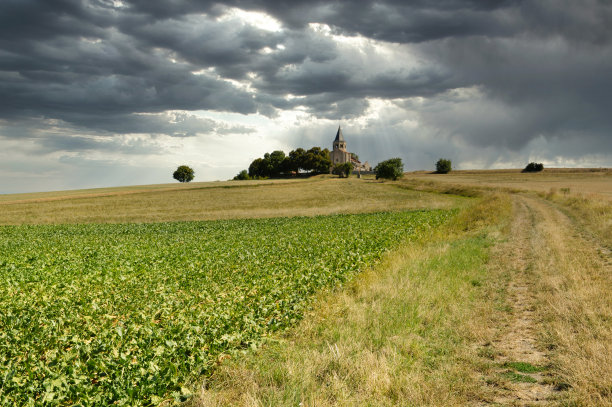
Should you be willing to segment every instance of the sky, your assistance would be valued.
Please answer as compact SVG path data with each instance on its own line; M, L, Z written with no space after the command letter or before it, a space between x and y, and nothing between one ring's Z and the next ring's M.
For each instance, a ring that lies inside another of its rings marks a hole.
M438 157L451 159L455 169L522 168L529 162L541 162L547 167L612 167L612 2L605 0L465 0L305 1L239 0L215 2L188 0L0 0L0 193L11 193L173 182L172 173L181 164L195 169L195 181L228 180L266 152L318 146L331 148L337 128L341 125L348 149L373 165L388 158L401 157L406 170L433 170Z

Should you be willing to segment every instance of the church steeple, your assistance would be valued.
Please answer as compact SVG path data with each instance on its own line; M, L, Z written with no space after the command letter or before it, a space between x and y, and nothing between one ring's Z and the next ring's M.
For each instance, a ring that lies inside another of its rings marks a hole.
M341 128L339 125L338 129L334 142L338 142L340 141L344 142L343 134L342 133Z
M333 150L337 150L346 151L346 143L343 136L342 131L340 126L339 125L338 130L336 136L333 143Z

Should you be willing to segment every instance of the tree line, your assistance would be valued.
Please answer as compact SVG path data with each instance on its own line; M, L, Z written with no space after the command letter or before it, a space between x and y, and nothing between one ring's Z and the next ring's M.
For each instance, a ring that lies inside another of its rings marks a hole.
M265 153L263 157L255 159L249 166L248 170L241 171L234 179L238 180L267 178L300 173L307 173L310 175L329 173L331 165L330 154L329 150L318 147L313 147L308 150L301 148L293 149L287 156L282 150L277 150L270 153Z

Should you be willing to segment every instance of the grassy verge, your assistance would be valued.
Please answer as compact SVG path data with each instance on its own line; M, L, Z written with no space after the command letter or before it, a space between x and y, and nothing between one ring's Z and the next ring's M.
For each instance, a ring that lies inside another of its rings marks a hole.
M348 287L336 292L322 294L310 315L295 329L283 336L269 341L256 353L250 353L236 361L227 361L218 368L198 397L191 402L193 406L256 405L306 405L313 406L342 405L462 405L483 397L480 379L474 374L483 362L473 344L481 340L489 321L489 300L495 277L487 275L486 263L489 249L510 212L509 200L499 195L490 195L461 212L456 218L441 229L387 256L379 266L361 275Z

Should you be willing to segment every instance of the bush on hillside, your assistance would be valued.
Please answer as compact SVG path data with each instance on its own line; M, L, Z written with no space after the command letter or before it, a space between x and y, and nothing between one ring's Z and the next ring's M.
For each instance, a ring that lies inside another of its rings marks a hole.
M376 179L382 178L387 179L397 180L403 176L403 164L401 158L393 158L381 162L376 166L374 170L376 174Z
M241 171L232 179L235 180L249 180L251 179L246 169Z
M440 174L444 174L449 173L452 169L452 163L450 159L446 159L440 158L436 163L436 172Z
M544 168L543 164L541 163L530 162L523 170L522 172L539 172L543 170Z
M353 164L350 162L346 162L344 163L335 165L332 171L333 174L337 175L341 178L348 178L353 170Z

